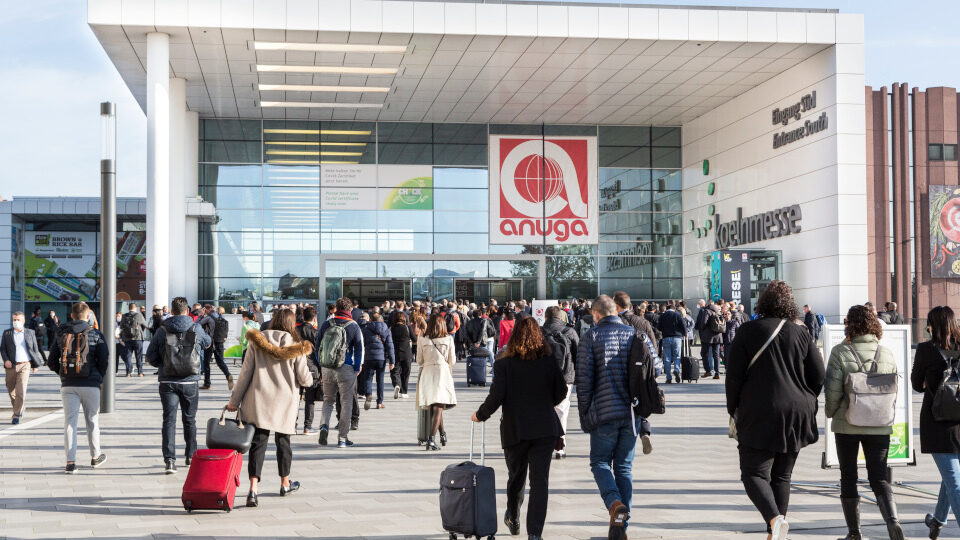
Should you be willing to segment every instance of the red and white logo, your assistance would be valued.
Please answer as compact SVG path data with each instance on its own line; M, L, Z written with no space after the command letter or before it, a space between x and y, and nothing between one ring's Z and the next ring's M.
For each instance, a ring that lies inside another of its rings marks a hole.
M490 242L494 244L525 244L532 243L563 244L596 244L598 237L597 147L596 137L528 137L492 135L489 140L490 164Z

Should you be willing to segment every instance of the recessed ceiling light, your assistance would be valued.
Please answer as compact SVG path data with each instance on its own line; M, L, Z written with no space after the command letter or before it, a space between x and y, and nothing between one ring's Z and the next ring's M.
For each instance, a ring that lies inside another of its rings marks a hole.
M292 155L315 156L361 156L363 152L351 152L329 151L300 151L278 150L268 149L270 150L266 150L266 154L271 155Z
M346 66L309 66L287 65L264 65L256 64L256 70L262 72L310 73L360 74L375 75L393 75L399 72L397 68L358 67Z
M268 160L267 163L272 164L299 165L307 165L330 164L358 164L358 161L335 161L321 160L323 161L315 160Z
M285 50L300 51L323 52L338 52L377 53L405 53L408 46L400 45L355 44L329 43L310 43L288 42L269 42L253 41L253 48L257 50Z
M300 129L272 128L265 128L262 133L269 134L293 134L316 135L370 135L372 131L368 130L322 130Z
M260 107L265 108L272 107L295 108L299 107L306 108L382 108L382 104L352 103L343 103L303 102L294 102L286 101L282 102L266 101L260 102Z
M306 141L264 141L264 144L271 145L298 146L366 146L367 142L328 142Z
M360 93L364 92L379 93L387 93L391 89L387 87L344 86L303 85L273 84L259 84L259 91L292 91L315 92L339 92Z

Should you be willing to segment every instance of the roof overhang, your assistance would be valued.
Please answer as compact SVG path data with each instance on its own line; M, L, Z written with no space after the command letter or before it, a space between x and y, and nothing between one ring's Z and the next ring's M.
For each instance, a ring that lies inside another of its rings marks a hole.
M680 125L735 97L836 43L862 41L862 16L823 11L568 5L344 0L158 1L88 0L88 23L138 101L145 110L146 37L151 31L170 34L170 76L186 79L188 108L204 117L451 122L651 124ZM254 42L401 46L403 52L282 50L257 48ZM309 73L258 70L258 66L329 66L396 70L395 74ZM327 87L313 91L263 89L262 85L341 87L374 87L377 91L336 91ZM263 103L309 102L313 105L263 107Z

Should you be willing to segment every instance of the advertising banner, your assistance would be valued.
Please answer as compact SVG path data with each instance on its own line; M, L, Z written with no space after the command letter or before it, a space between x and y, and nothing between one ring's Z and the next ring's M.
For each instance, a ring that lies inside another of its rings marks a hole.
M229 358L239 358L241 355L241 348L239 343L240 333L243 323L242 316L238 314L225 314L221 316L228 322L228 334L224 344L224 357Z
M886 325L883 329L883 336L879 343L893 352L898 369L899 379L895 418L888 453L888 464L892 466L915 464L915 447L910 378L912 360L911 349L911 329L909 325ZM832 349L842 343L845 338L843 325L826 325L823 331L824 361L828 362ZM823 422L825 447L823 467L833 467L838 466L835 441L831 429L830 420L821 417ZM860 464L865 463L862 452L859 457Z
M558 300L541 300L533 299L531 308L533 316L537 322L538 325L542 326L545 321L545 311L551 306L559 305Z
M953 278L960 277L960 190L955 186L929 185L929 194L930 275L934 278Z
M352 187L341 187L329 188L325 187L321 189L321 210L376 210L376 188L370 188L362 187L358 188Z
M749 256L749 251L726 250L728 251L716 251L711 254L711 278L710 282L711 294L711 299L715 301L721 299L743 304L745 313L752 313L751 297L750 293L751 279Z
M17 226L12 226L11 247L12 266L11 281L11 301L13 309L18 310L22 309L20 303L23 298L24 255L23 250L23 229Z
M335 187L339 186L350 187L376 187L377 179L377 166L366 164L323 164L321 171L321 183L323 187Z
M432 166L416 165L325 165L321 191L321 210L433 210L433 191Z
M554 137L491 135L489 139L490 244L519 244L542 243L553 245L591 244L598 242L598 182L597 137Z

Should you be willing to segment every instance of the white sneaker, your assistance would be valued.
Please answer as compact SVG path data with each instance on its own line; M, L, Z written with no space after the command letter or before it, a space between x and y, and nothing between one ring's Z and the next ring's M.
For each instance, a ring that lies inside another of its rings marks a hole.
M404 393L405 394L401 394L401 398L406 399L410 398L409 397L409 395Z
M648 434L641 435L642 451L644 455L649 455L653 450L651 438Z
M399 399L400 395L400 387L395 387L394 390L394 398L395 400Z
M771 536L773 540L786 540L789 526L784 515L777 516L771 529Z

